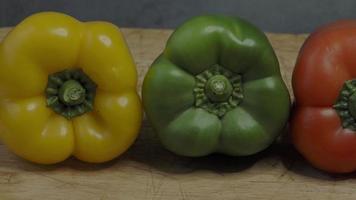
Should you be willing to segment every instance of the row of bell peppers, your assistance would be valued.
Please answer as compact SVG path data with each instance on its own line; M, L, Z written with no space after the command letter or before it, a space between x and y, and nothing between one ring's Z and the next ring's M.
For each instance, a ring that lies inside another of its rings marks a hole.
M257 153L271 145L290 121L290 131L294 145L315 167L331 172L350 172L356 169L356 78L356 21L340 21L320 28L309 36L300 51L293 74L292 83L296 102L293 110L290 109L290 96L280 72L278 60L272 47L264 33L247 21L234 17L207 15L192 18L176 29L169 39L165 48L147 72L142 89L143 107L152 126L163 145L169 150L179 155L197 157L217 152L234 156L245 156ZM83 161L97 163L108 161L125 152L134 142L139 132L143 114L140 98L136 91L137 74L133 58L118 27L108 22L81 22L67 15L53 12L44 12L32 15L17 25L0 44L0 139L17 155L35 163L48 164L60 162L72 155Z

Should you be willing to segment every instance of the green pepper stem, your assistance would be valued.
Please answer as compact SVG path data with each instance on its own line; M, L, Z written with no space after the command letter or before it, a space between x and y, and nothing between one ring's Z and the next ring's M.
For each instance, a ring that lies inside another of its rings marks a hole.
M214 114L221 118L229 111L234 108L242 101L243 97L242 84L242 80L241 75L230 71L221 66L216 64L196 76L196 85L193 91L195 95L195 106L204 109L209 112Z
M216 76L212 76L208 81L205 87L205 90L206 94L211 101L216 102L220 102L225 101L231 96L233 89L233 88L230 82L225 76L221 75L214 75Z

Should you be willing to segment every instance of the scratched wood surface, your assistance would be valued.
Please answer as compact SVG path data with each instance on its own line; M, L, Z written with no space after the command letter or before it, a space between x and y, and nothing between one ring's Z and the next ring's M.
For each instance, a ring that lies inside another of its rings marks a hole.
M305 200L309 199L356 200L356 182L354 174L338 176L323 173L310 167L291 146L288 142L275 144L270 148L255 156L243 158L237 158L220 155L213 155L201 158L186 158L173 155L162 148L155 137L152 129L148 123L144 120L140 136L128 152L119 158L108 163L97 165L87 164L71 158L62 163L51 166L42 166L29 163L11 154L4 146L0 144L0 200L34 199L61 200L65 199L88 200L111 199L166 200L218 200L245 200L249 199L260 200L272 199L277 200ZM168 30L122 29L137 63L139 78L139 91L144 76L150 64L162 50L167 39L172 32ZM291 74L298 50L305 39L306 35L272 34L267 34L277 53L281 66L283 76L289 87ZM4 36L10 29L0 29L0 39Z

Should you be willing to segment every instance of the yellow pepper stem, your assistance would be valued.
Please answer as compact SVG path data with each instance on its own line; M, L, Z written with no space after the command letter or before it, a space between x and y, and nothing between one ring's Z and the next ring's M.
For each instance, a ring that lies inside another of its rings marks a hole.
M49 75L48 80L46 91L47 102L47 106L52 108L56 113L60 114L68 119L81 115L87 112L92 111L93 108L96 89L96 85L82 70L78 69L69 69L71 70L66 70Z
M78 81L74 80L68 80L60 87L59 92L59 99L66 105L71 106L81 104L85 99L86 90L83 87Z

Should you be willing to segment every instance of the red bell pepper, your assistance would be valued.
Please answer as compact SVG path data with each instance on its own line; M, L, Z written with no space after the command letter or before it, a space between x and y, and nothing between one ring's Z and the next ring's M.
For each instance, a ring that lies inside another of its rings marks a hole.
M309 36L300 51L293 74L292 81L296 101L296 105L291 123L291 130L294 145L306 159L310 161L315 167L329 172L344 173L356 170L356 21L338 21L320 28Z

